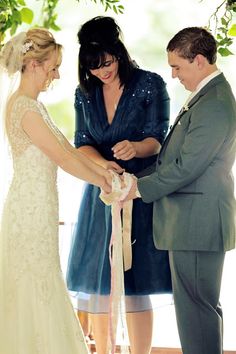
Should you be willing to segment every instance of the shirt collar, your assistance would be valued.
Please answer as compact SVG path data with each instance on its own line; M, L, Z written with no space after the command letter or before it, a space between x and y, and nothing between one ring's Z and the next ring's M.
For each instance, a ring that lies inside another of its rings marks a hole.
M218 69L211 74L204 78L197 86L195 92L194 90L194 94L196 91L196 93L200 91L204 86L214 78L220 74L221 74L221 70Z
M221 74L221 70L218 69L211 74L206 77L199 83L194 91L192 91L192 92L189 97L188 97L186 102L185 105L187 105L200 90L209 83L212 79Z

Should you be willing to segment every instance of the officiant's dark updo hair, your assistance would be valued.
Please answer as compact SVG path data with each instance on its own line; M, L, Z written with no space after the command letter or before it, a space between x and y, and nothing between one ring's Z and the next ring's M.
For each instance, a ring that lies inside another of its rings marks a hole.
M106 55L108 54L118 60L118 73L121 84L125 86L129 81L135 66L134 62L131 60L130 56L121 39L122 37L122 31L113 18L102 16L97 16L82 25L78 33L78 39L80 46L78 61L78 70L80 87L84 92L89 93L98 85L102 85L101 81L90 73L90 70L96 69L102 66L105 61Z

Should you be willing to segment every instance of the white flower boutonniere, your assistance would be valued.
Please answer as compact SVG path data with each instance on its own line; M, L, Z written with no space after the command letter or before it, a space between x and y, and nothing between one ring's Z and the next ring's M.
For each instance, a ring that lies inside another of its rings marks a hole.
M189 110L189 106L188 105L184 105L183 108L183 112L185 112Z

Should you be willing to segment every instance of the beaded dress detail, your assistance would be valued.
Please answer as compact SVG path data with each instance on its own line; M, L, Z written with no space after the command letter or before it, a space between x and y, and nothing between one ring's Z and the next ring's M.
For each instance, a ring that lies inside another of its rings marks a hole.
M60 266L58 243L58 207L57 180L57 167L40 149L33 145L21 126L21 119L27 111L38 113L63 145L64 137L51 121L43 104L24 96L20 96L15 99L7 118L7 133L11 148L13 163L13 177L3 210L0 239L0 307L1 311L0 320L0 352L6 354L84 354L88 353L80 325L74 313L66 288Z

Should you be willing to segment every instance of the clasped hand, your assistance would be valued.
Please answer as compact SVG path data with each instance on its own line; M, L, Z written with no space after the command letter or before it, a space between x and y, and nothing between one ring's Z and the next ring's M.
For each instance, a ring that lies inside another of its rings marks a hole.
M109 175L105 175L107 185L111 188L102 188L103 192L107 194L110 194L114 192L114 188L119 189L122 195L126 194L122 200L125 201L137 198L136 191L137 193L137 185L136 176L126 173L124 168L121 167L117 162L113 161L106 161L104 167L109 171ZM135 143L128 140L124 140L117 143L112 147L113 155L117 160L129 160L136 156ZM128 181L133 183L129 183L129 186L127 186ZM132 175L132 181L130 178ZM114 184L114 178L116 179Z
M110 173L112 180L111 184L112 188L111 192L107 193L107 191L103 189L102 190L100 198L105 202L105 204L109 205L116 201L123 202L127 201L131 199L137 198L136 194L137 188L137 178L133 175L125 172L121 175L117 173L112 170L107 171Z

